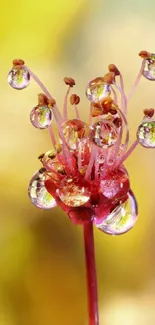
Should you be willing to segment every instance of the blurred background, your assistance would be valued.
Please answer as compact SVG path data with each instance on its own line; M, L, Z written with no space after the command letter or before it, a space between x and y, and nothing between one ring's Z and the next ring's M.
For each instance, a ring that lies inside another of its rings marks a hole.
M13 58L23 58L27 65L36 73L51 91L61 108L66 88L62 80L64 76L72 76L77 82L76 91L81 97L81 106L82 117L87 119L89 107L84 92L86 83L91 79L106 74L108 64L115 63L124 75L126 90L129 91L140 68L141 60L137 54L142 50L155 51L154 33L155 25L154 15L155 7L155 0L110 0L80 0L76 1L64 0L51 1L47 0L18 1L7 0L1 4L0 34L0 57L1 61L0 78L1 103L0 150L0 310L0 325L73 325L87 325L87 307L82 228L72 225L63 212L58 208L48 211L42 211L34 207L29 201L27 194L28 183L34 173L40 166L37 158L39 154L52 148L47 131L38 131L32 127L29 121L30 110L37 104L37 94L41 91L33 81L28 88L20 92L13 90L7 83L7 75ZM154 189L155 177L154 173L155 151L143 149L140 145L126 163L130 175L132 187L139 204L139 220L134 229L124 236L112 237L105 235L99 231L95 231L96 252L101 320L100 325L142 325L147 323L151 325L155 324L155 279L154 275L155 265L155 225L154 220L155 212ZM130 142L134 141L137 127L141 121L143 108L154 107L155 98L154 84L143 78L129 105L129 117L131 137Z

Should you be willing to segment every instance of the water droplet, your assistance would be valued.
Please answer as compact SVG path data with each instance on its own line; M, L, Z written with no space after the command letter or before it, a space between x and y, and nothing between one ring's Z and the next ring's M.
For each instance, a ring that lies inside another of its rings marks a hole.
M24 67L22 67L18 69L14 68L11 69L8 74L8 82L12 88L19 90L26 88L29 84L30 80L30 74L26 68Z
M102 222L102 223L96 225L98 229L108 234L113 235L120 235L125 233L129 231L135 224L137 220L138 209L136 200L134 194L130 190L128 194L128 198L124 203L120 204L116 207L114 209Z
M52 170L63 175L64 173L65 175L65 169L64 165L60 162L57 156L57 154L56 150L53 149L49 151L45 153L45 154L42 161L43 165L45 166L47 170Z
M128 175L126 173L123 169L119 169L119 170L112 171L105 175L105 177L101 180L100 185L101 190L103 195L108 198L111 199L115 198L116 199L120 199L125 196L128 192L130 188L130 184Z
M86 181L81 177L73 177L68 175L68 176L64 178L61 182L59 187L58 194L62 202L66 204L67 206L76 207L81 206L87 202L89 202L88 201L90 197L90 187L88 182Z
M116 143L118 136L118 130L116 126L110 121L100 119L102 120L100 120L96 122L91 126L91 130L90 135L92 142L99 147L106 148L107 148L114 145Z
M63 132L65 139L67 145L70 150L78 150L80 144L85 142L87 139L89 135L90 131L88 125L82 121L77 119L71 119L73 120L66 121L66 122L62 124Z
M155 148L155 121L144 121L138 128L137 134L137 138L140 144L145 147L148 148Z
M43 209L48 209L52 208L56 206L56 201L46 189L44 185L44 183L47 177L46 178L45 174L41 173L38 171L37 171L32 178L29 184L28 190L28 194L31 201L36 207Z
M49 127L52 121L52 110L46 106L37 106L33 108L30 114L30 120L33 126L40 129L44 129Z
M146 61L143 72L143 76L147 79L153 81L155 81L155 54L151 54L151 57L147 59L146 60Z
M111 91L110 89L110 85L106 83L105 84L104 78L100 77L97 78L92 80L87 84L86 89L86 95L89 100L94 103L98 103L99 102L110 95Z

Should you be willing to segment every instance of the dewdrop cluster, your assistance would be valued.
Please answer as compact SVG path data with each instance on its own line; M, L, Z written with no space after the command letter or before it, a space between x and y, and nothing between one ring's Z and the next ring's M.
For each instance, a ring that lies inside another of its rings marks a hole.
M38 157L42 165L40 169L34 174L29 184L28 191L29 197L32 203L37 207L43 209L50 209L56 206L60 206L74 223L80 224L91 220L98 229L108 234L115 235L119 235L127 232L134 226L137 220L138 211L136 199L132 191L129 176L124 164L125 161L135 148L139 144L146 148L155 148L155 126L154 109L150 108L145 108L143 112L143 117L141 122L137 129L136 140L128 149L129 137L129 130L127 118L127 108L129 100L136 88L142 76L151 81L155 81L155 55L145 51L141 51L139 55L143 59L141 69L129 95L125 94L123 77L121 73L114 64L110 64L108 68L108 73L102 77L98 77L90 81L86 86L85 93L88 100L88 117L87 121L82 121L80 117L80 97L71 90L75 87L75 80L67 77L63 79L68 89L63 104L63 112L61 113L55 100L35 74L26 66L23 60L13 60L13 66L8 75L8 83L15 89L21 90L28 86L31 78L35 80L41 88L43 92L38 95L38 104L30 111L30 120L33 126L38 129L48 129L51 137L52 145L48 152L42 154ZM70 120L68 106L72 106L75 111L75 118ZM57 124L57 135L53 131L53 123Z

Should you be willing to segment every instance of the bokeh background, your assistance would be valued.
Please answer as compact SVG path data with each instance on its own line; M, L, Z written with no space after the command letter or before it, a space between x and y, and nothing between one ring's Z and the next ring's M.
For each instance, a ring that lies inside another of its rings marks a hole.
M0 152L0 325L73 325L87 325L87 307L82 229L71 224L63 212L58 208L51 211L42 211L32 206L27 195L27 186L32 175L40 166L37 158L39 154L51 148L49 136L46 131L37 131L29 123L29 112L36 104L37 94L41 91L33 81L28 88L20 92L14 91L7 83L7 76L13 58L23 58L31 69L32 68L52 92L53 96L57 98L58 104L62 105L65 89L62 79L66 76L72 76L77 82L76 91L81 97L81 106L82 117L86 119L88 115L88 104L84 94L85 84L94 77L106 74L108 63L115 63L123 73L127 92L129 90L140 68L141 60L137 54L142 50L155 51L154 31L155 27L154 13L155 9L155 0L80 0L76 1L64 0L51 1L47 0L19 1L6 0L1 2L0 37L0 91L1 95ZM139 221L132 231L121 237L110 237L98 231L95 234L101 325L139 325L155 323L155 261L154 257L155 247L155 209L154 190L155 176L154 171L155 151L138 148L126 163L131 178L132 188L136 195L139 205ZM143 79L129 105L129 117L131 136L131 142L134 141L137 125L141 122L143 109L154 107L155 97L155 84Z

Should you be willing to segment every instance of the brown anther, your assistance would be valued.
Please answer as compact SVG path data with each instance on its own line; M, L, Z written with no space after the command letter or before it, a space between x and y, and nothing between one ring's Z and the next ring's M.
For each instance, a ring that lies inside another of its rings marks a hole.
M48 153L48 158L53 159L57 156L56 155L55 153L50 153L49 155Z
M119 128L122 124L122 120L118 117L116 117L113 121L113 122L115 125L115 126Z
M45 154L43 153L39 155L38 158L41 162Z
M64 80L65 84L71 86L69 87L73 87L75 84L75 80L71 78L67 77L65 77Z
M94 104L92 108L91 116L93 117L97 117L98 116L103 115L103 110L102 106L98 104Z
M109 110L109 112L110 114L115 115L117 114L117 110L112 108Z
M120 75L120 73L116 66L117 65L111 64L108 66L109 72L113 72L115 75L116 76Z
M107 84L111 84L115 82L115 73L114 72L110 72L108 73L104 76L104 80Z
M47 106L48 104L48 97L44 94L40 93L38 96L38 106L45 106L43 105Z
M13 62L12 62L14 67L20 66L20 67L24 65L25 63L23 60L19 59L14 59Z
M150 53L146 51L141 51L139 54L140 57L144 59L149 59L151 57L151 53Z
M45 167L41 167L43 168L39 169L39 173L42 174L45 172L46 172L46 168Z
M58 154L62 152L62 146L63 145L59 144L55 146L56 150Z
M108 98L104 98L101 102L101 105L103 109L103 113L106 114L109 112L112 107L113 101L114 100L110 97L106 97Z
M73 93L70 97L70 101L71 105L78 105L80 101L80 97L78 95L74 94Z
M152 108L150 109L144 109L143 111L145 116L147 116L151 118L152 116L153 118L154 113L154 109Z
M56 104L56 102L54 98L50 99L48 99L48 107L51 108Z

